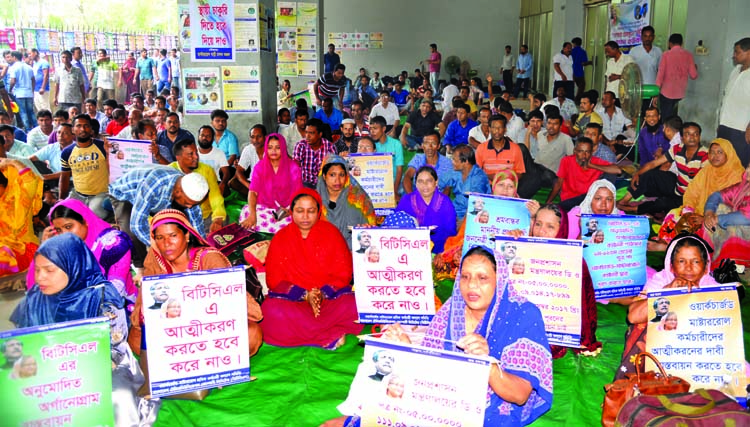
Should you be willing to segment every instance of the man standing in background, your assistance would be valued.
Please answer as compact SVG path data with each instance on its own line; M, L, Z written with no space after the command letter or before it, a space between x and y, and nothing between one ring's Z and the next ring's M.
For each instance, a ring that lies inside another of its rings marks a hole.
M506 90L512 93L513 89L513 72L515 65L514 57L511 52L512 48L510 45L505 45L505 55L503 56L502 63L500 70L502 75L503 83Z
M669 38L669 50L663 53L655 82L660 87L659 104L661 115L666 121L666 119L677 114L678 103L685 95L689 78L695 80L698 76L697 68L692 53L682 48L683 38L681 34L672 34Z
M41 57L39 52L36 48L32 48L29 55L32 62L32 68L34 72L35 79L34 100L34 104L37 111L44 110L50 110L49 91L49 80L50 66L49 62Z
M169 58L166 57L167 53L166 49L161 49L159 53L158 70L158 83L156 93L161 94L162 89L169 89L171 85L172 78L172 74L171 63Z
M156 75L156 64L153 59L148 57L148 52L146 49L142 49L141 56L137 61L136 66L136 71L132 82L136 83L140 77L140 90L142 95L145 96L148 90L152 88L154 76Z
M340 64L340 59L339 55L335 51L335 44L328 44L328 52L324 54L324 73L333 73L335 69L336 65Z
M639 67L641 74L642 84L647 85L652 85L656 83L656 78L663 51L658 46L654 46L653 42L655 38L655 29L651 26L646 26L641 31L641 38L642 44L631 48L630 55ZM651 99L644 99L643 103L641 116L645 116L645 112L650 104Z
M573 76L575 84L577 87L575 98L576 103L585 91L585 77L584 66L590 65L593 63L588 59L587 52L582 47L582 40L579 36L572 39L573 48L571 52L571 55L573 59Z
M554 77L553 93L557 93L557 88L562 87L565 91L566 98L571 99L574 97L573 64L573 58L571 57L572 47L572 43L568 42L565 42L560 52L553 57L553 79Z
M517 60L516 69L517 77L514 92L514 98L518 98L521 90L524 90L524 98L528 95L530 88L530 83L532 75L533 63L532 55L528 51L528 46L525 44L520 47L520 53Z
M22 54L17 51L12 51L6 58L10 67L8 71L9 79L9 92L13 94L19 109L20 117L27 132L36 127L36 122L33 109L33 105L35 81L33 69L22 60Z
M71 51L72 55L72 59L71 63L78 68L79 68L83 76L85 93L87 94L90 89L90 82L87 71L84 64L81 62L83 56L81 48L76 46Z
M171 49L171 55L169 59L171 67L171 72L172 78L171 83L171 87L179 87L180 73L181 70L179 60L177 49Z
M622 73L626 65L633 63L633 59L628 55L624 55L621 51L618 43L612 40L610 40L605 44L604 49L606 57L609 58L606 64L605 75L605 91L610 91L619 97L619 85Z
M729 140L733 146L744 167L747 167L750 159L750 70L750 36L736 42L734 46L733 61L736 66L730 74L724 94L719 117L719 125L717 131L717 137Z
M433 43L430 46L430 57L427 59L429 75L430 83L434 91L435 95L438 95L440 91L438 86L439 76L441 66L442 58L441 54L437 51L437 44Z

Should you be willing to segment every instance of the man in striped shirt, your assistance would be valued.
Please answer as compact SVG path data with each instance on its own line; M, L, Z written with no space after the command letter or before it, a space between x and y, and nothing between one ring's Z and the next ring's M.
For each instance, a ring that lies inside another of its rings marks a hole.
M332 73L326 73L317 80L314 85L314 95L318 105L322 105L322 98L333 98L339 110L343 111L343 102L344 90L346 83L346 79L344 75L346 66L342 64L337 64Z
M661 156L644 165L640 170L633 175L630 188L625 197L617 204L619 209L640 215L661 212L666 212L682 205L682 199L687 187L703 166L708 158L708 150L700 144L701 133L702 129L696 122L685 122L681 129L682 144L673 146ZM657 197L657 200L636 204L629 203L633 198L637 199L643 195L650 197ZM659 169L664 164L674 162L677 166L677 174Z
M323 122L314 118L307 121L305 131L306 139L301 140L295 147L293 155L293 159L299 164L302 174L302 179L303 185L309 188L315 189L317 184L318 176L323 160L327 154L336 154L336 150L334 144L323 138L322 133L324 127Z

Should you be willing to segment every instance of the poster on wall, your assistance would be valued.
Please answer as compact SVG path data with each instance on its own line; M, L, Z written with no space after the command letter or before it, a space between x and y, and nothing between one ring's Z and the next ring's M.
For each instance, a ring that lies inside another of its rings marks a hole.
M189 52L191 46L190 42L191 37L190 26L190 9L189 5L181 4L178 5L179 23L179 38L182 52Z
M297 68L297 55L295 51L278 51L277 71L279 76L282 77L295 77L298 75Z
M200 5L198 0L190 0L190 24L192 55L192 62L235 62L234 0L201 0Z
M258 34L258 7L257 3L235 3L235 26L236 50L240 52L257 52L260 46L260 42Z
M306 3L298 2L297 5L297 21L296 25L304 27L313 27L317 28L318 24L318 8L317 4L313 3Z
M313 52L297 52L297 61L298 77L317 77L317 53Z
M260 91L259 66L224 66L222 70L223 109L229 113L256 113L260 112Z
M297 6L296 2L280 1L277 2L276 25L279 27L293 27L297 25Z
M650 24L651 1L643 0L639 0L626 3L610 4L610 35L609 39L618 43L621 48L634 46L641 44L641 29Z
M222 108L220 84L220 72L219 68L212 67L210 68L187 68L183 69L183 74L185 83L184 108L185 114L189 115L194 114L208 114L213 110Z
M0 49L5 50L16 50L16 32L14 28L5 27L7 28L0 28Z

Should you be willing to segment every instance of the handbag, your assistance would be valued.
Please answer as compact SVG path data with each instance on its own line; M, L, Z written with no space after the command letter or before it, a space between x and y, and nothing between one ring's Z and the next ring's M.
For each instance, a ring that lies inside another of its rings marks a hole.
M236 223L232 223L208 235L208 243L228 258L236 249L249 245L260 238L256 233L246 230Z
M656 395L682 393L689 392L690 384L683 379L675 376L668 375L659 361L651 353L641 352L635 356L634 364L636 368L636 374L627 374L626 377L605 386L606 391L602 413L602 425L606 427L613 427L618 413L625 403L637 394ZM641 361L642 357L649 357L656 365L660 372L641 372Z
M731 398L718 390L699 389L692 393L685 393L653 396L643 395L637 396L629 400L619 411L615 425L619 427L674 426L686 427L745 426L750 425L750 414L744 412L742 406Z

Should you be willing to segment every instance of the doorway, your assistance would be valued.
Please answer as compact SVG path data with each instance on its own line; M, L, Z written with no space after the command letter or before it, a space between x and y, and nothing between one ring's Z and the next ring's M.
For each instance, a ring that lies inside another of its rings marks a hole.
M595 89L602 95L604 86L604 73L606 66L606 57L604 53L604 44L609 38L609 3L607 2L586 7L584 47L593 66L585 67L586 90Z

